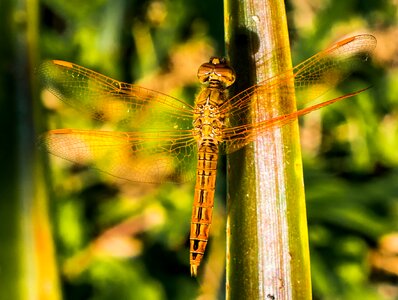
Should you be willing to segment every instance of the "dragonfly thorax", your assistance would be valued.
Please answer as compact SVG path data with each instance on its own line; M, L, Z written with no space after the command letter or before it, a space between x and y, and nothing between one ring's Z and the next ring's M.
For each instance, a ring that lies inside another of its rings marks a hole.
M221 142L222 133L222 129L224 126L224 121L225 117L219 113L219 108L208 103L204 105L199 105L196 107L196 111L193 124L194 126L195 137L199 140L208 139L214 140L214 142Z
M233 84L235 80L235 74L234 70L230 67L224 58L212 57L209 62L201 65L198 70L197 74L199 81L203 84L209 84L210 87L226 88Z
M194 112L194 117L193 121L194 133L195 138L199 141L204 139L208 139L212 140L217 143L222 141L222 130L225 126L225 115L220 112L220 106L224 103L225 99L225 90L219 89L209 87L202 90L198 96L196 100Z

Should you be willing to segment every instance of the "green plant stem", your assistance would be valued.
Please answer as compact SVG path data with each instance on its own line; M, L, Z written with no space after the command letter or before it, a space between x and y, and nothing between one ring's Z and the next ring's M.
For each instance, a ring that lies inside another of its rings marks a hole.
M0 190L1 199L0 204L0 217L1 223L0 238L2 245L0 252L0 267L1 271L0 280L2 287L0 291L0 299L60 299L60 294L58 285L55 260L53 256L53 247L50 226L47 211L47 198L43 173L40 172L35 142L35 129L34 116L39 104L36 96L38 91L35 89L34 70L37 60L38 18L38 2L34 0L3 0L1 4L0 14L3 21L3 25L0 30L3 44L0 51L0 71L3 75L0 79L0 105L2 136L3 145L0 150L0 156L2 160L2 166Z
M228 172L227 235L227 299L311 299L311 290L308 239L300 147L297 121L283 127L270 130L258 137L254 143L228 157ZM229 0L225 2L225 15L227 51L237 75L236 90L240 90L291 68L291 62L287 26L284 3L280 0L250 1ZM253 115L255 120L262 120L295 111L295 103L293 81L270 93L259 95L253 106Z

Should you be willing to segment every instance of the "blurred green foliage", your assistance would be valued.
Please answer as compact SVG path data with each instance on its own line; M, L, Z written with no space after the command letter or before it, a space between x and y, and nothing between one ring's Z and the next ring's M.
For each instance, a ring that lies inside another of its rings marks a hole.
M376 1L339 0L310 2L295 0L288 3L288 9L293 57L296 64L343 36L363 32L373 33L380 42L373 63L360 74L355 74L349 82L333 93L342 93L373 85L372 89L356 97L305 117L301 122L311 254L314 299L393 299L398 296L397 288L382 276L384 270L375 270L369 257L383 235L397 231L398 209L398 127L398 82L397 70L398 46L388 43L397 39L397 8L392 0ZM189 277L188 240L193 184L152 186L118 181L102 174L54 158L52 168L55 200L52 204L54 225L64 295L65 299L193 299L206 291L208 299L223 298L223 270L213 269L212 264L225 258L208 255L202 267L203 277L198 281ZM123 81L133 82L193 101L196 86L195 75L197 66L213 54L223 54L223 10L221 1L101 0L85 1L43 0L40 4L40 45L42 57L71 61ZM47 95L43 98L48 114L48 123L50 128L83 127L91 125ZM224 219L225 175L219 171L215 218ZM222 232L224 227L223 222L212 228L214 234L209 244L223 249ZM387 274L395 280L398 274ZM215 279L209 275L213 270Z

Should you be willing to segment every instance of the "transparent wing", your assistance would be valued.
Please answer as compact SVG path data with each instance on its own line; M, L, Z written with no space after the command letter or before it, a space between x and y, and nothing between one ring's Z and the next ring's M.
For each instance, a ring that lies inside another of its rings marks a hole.
M64 102L90 118L105 122L111 122L118 130L127 131L137 128L150 130L192 129L192 106L171 96L130 84L121 82L72 63L58 60L43 62L39 69L39 74L46 88Z
M350 97L363 90L356 92L311 106L289 114L281 115L270 114L272 118L256 121L252 113L252 108L256 106L268 96L276 93L281 97L285 98L294 91L283 87L294 80L297 103L299 108L315 100L327 91L342 82L351 73L365 62L376 46L376 39L371 35L358 35L339 42L308 59L291 70L270 78L248 89L229 99L222 107L222 111L228 116L229 124L223 131L224 144L223 148L225 152L229 153L237 150L254 140L256 136L276 126L282 126L294 120L299 116L345 98ZM271 102L268 107L273 107Z
M254 123L248 123L243 125L231 127L225 130L224 142L219 148L225 153L231 153L238 150L250 142L255 140L260 135L268 130L283 126L295 120L300 116L304 115L321 108L347 98L352 97L368 89L366 88L354 92L307 107L294 112Z
M183 132L133 132L119 132L65 129L51 130L39 138L39 145L53 154L60 157L79 164L89 165L116 177L138 182L156 183L165 182L183 182L191 180L195 175L195 165L197 157L197 148L196 143L189 131Z

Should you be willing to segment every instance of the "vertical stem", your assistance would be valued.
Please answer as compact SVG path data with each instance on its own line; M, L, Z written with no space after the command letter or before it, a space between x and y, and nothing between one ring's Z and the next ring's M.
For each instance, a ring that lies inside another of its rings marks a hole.
M309 259L308 239L300 146L297 121L280 128L276 128L258 137L253 144L229 156L228 160L229 180L228 190L227 249L227 299L311 299L311 289ZM253 0L249 1L225 0L225 16L227 51L237 75L237 87L238 91L291 68L291 62L285 8L282 0ZM282 87L280 91L259 95L257 101L253 106L253 113L257 121L267 119L294 111L295 103L293 81Z
M2 0L0 7L0 13L3 24L0 31L2 37L3 45L0 50L0 71L3 75L0 79L0 119L3 145L0 149L0 156L2 160L2 166L0 190L1 199L0 204L0 239L2 243L0 250L0 267L1 271L0 280L2 287L0 291L0 299L60 299L51 233L46 204L47 198L43 173L38 172L38 158L35 145L35 131L34 116L38 106L37 95L34 82L34 67L37 63L38 15L38 5L37 0Z
M20 203L16 201L17 191L15 180L17 174L15 166L16 162L16 139L15 128L16 108L12 100L15 96L15 92L12 77L3 75L11 75L9 71L11 67L6 61L15 59L12 44L12 34L13 30L12 26L11 17L14 13L12 1L1 0L0 9L0 15L2 22L2 26L0 26L0 33L3 45L0 49L0 90L0 128L2 128L1 136L3 145L0 148L0 155L2 163L0 175L0 193L1 197L0 204L0 218L1 222L0 231L0 239L1 243L0 252L0 269L1 267L0 279L2 287L0 290L0 299L20 299L21 293L19 283L19 277L22 267L18 254L18 240L20 232L18 226L18 212L20 209Z

